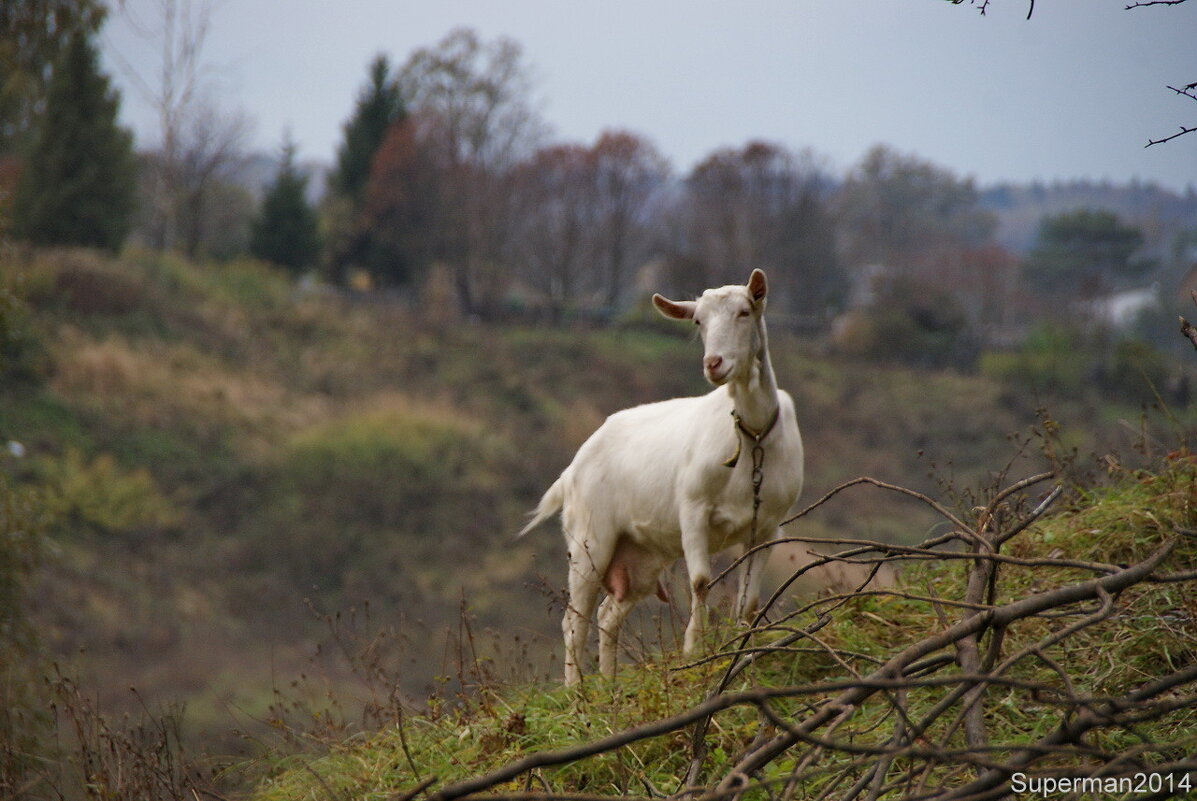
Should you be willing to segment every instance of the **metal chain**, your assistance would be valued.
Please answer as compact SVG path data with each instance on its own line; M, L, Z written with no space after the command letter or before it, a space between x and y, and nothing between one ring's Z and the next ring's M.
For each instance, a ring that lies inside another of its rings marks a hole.
M753 466L751 475L753 492L753 512L751 536L751 546L756 544L759 508L761 504L760 490L763 483L763 473L764 451L763 446L758 439L753 446L752 455Z
M753 502L751 528L747 550L751 551L757 544L759 521L759 509L761 505L761 489L763 482L764 447L762 443L777 423L780 413L780 406L778 406L767 424L761 430L756 431L746 426L734 408L730 411L734 421L734 431L736 438L736 449L732 456L723 463L725 467L734 468L738 463L742 450L742 442L741 433L753 443L751 481L753 493ZM749 584L751 557L745 564L743 580L745 588ZM747 603L749 599L744 597L743 601Z
M751 478L753 493L753 504L752 519L748 547L746 553L751 551L757 545L759 509L761 504L760 492L763 481L764 448L759 437L754 442L752 453L752 469ZM744 565L743 585L741 589L746 589L750 584L753 557L748 557ZM746 597L742 598L744 604L755 603L752 599Z

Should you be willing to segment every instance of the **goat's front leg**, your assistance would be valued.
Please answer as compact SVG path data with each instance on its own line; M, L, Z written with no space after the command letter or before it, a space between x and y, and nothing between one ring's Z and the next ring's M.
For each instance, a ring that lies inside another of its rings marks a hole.
M709 548L709 514L705 506L695 505L685 508L681 517L681 542L691 589L691 612L684 638L683 651L688 654L694 651L701 637L705 626L706 600L711 580L711 572Z

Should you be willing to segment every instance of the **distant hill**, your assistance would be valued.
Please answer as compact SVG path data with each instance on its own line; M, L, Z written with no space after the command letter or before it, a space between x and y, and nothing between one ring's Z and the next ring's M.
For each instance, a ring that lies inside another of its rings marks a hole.
M1107 210L1142 228L1147 241L1147 256L1167 257L1177 234L1186 229L1197 228L1197 191L1192 186L1182 195L1154 184L1112 185L1106 182L1076 181L1064 183L1001 184L981 190L982 204L998 216L997 239L1001 245L1016 253L1025 253L1033 247L1040 221L1043 217L1085 208Z

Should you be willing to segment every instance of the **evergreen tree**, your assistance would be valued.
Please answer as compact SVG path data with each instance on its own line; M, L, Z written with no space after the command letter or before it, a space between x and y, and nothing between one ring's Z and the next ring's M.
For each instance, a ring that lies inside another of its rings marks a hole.
M13 155L24 149L32 128L44 109L52 65L58 63L76 31L97 32L106 14L105 3L100 0L11 0L0 4L0 155Z
M119 98L99 69L97 53L86 30L76 30L50 78L45 109L35 129L29 155L23 167L14 198L13 234L37 244L94 246L117 251L129 231L135 203L136 183L131 134L116 124Z
M353 116L344 126L345 139L338 151L336 171L331 182L336 190L350 197L355 204L360 200L368 178L374 156L392 124L405 116L404 105L397 83L390 74L390 67L386 57L380 53L370 65L370 82L360 93Z
M1152 264L1132 257L1145 241L1142 232L1137 228L1124 222L1112 212L1092 209L1079 209L1074 211L1046 217L1041 219L1036 246L1028 256L1025 267L1028 278L1038 288L1050 294L1058 293L1086 300L1100 295L1129 278L1136 278Z
M317 264L320 246L315 212L306 199L307 178L295 166L295 146L288 141L284 143L281 163L273 183L266 193L259 216L253 223L250 247L252 255L298 272Z
M380 54L370 64L368 82L359 93L353 114L344 126L344 141L338 151L336 168L330 178L331 191L325 198L324 211L329 233L329 273L334 280L344 282L352 269L362 269L376 275L387 261L388 248L364 219L363 208L366 190L376 156L393 126L407 116L401 94L387 58Z

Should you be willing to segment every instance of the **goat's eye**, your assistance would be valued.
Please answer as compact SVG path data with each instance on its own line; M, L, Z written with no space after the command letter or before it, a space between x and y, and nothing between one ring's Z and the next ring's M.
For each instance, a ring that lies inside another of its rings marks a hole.
M745 318L749 316L750 312L747 310L741 310L738 314L739 319L740 318Z
M694 322L696 326L700 326L701 324L701 323L698 319L694 319Z

